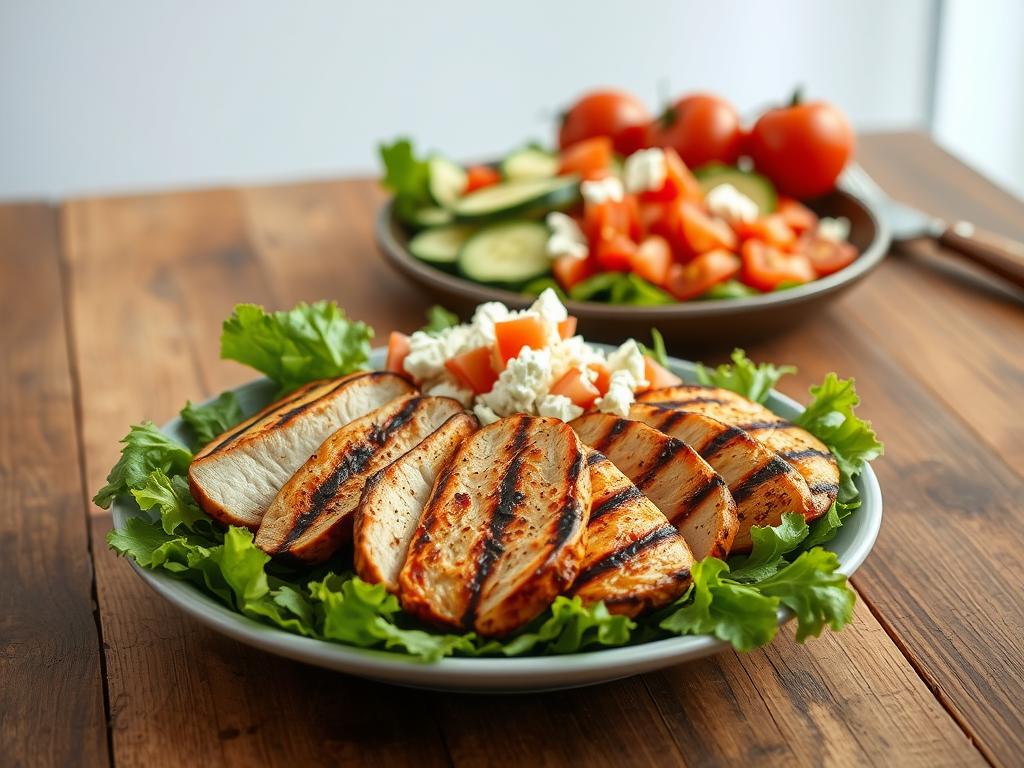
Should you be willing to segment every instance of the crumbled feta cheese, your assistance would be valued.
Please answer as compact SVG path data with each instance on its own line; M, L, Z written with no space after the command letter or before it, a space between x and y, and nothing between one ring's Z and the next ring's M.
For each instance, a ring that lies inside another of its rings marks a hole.
M838 243L842 242L848 239L851 225L849 219L842 217L832 218L824 217L819 220L817 228L817 235L823 239Z
M609 371L613 373L621 371L627 372L632 380L632 389L647 385L645 374L646 368L643 354L635 340L629 339L608 356L607 360Z
M758 217L759 211L758 206L753 200L742 193L731 184L725 183L714 187L706 196L705 201L710 212L714 215L724 219L732 224L754 221Z
M581 194L586 202L594 205L598 205L610 201L618 202L624 198L624 191L622 183L618 178L610 176L602 179L583 181L580 188Z
M510 359L489 393L481 395L479 400L503 417L517 412L534 413L535 402L546 394L551 383L551 357L548 349L534 350L524 346L516 358Z
M423 332L417 331L410 338L410 350L403 363L406 372L416 380L421 381L436 377L446 370L444 364L448 357L448 349L443 335L433 336Z
M623 171L625 182L625 189L632 194L637 194L647 191L659 190L663 187L667 176L667 165L664 151L658 147L635 152L626 159Z
M556 382L572 368L577 368L583 371L588 371L588 365L606 362L603 352L587 344L581 336L575 336L568 339L561 340L551 347L552 371L552 382ZM592 379L596 377L596 373L592 372Z
M546 247L548 255L553 259L562 256L568 256L575 259L585 259L589 253L588 240L574 219L561 212L553 211L546 217L546 222L551 232Z
M544 326L547 338L547 343L552 347L558 344L561 338L558 327L559 324L568 318L568 313L555 292L550 288L546 288L537 298L529 308L528 313L534 314L540 319Z
M488 302L478 306L474 313L470 324L474 331L484 339L483 343L492 343L495 339L494 324L508 319L511 313L505 305L500 302Z
M474 401L474 393L470 390L463 387L449 374L426 384L422 388L423 394L428 396L445 397L453 398L465 407L467 407Z
M489 407L478 402L473 408L473 411L481 425L482 426L486 426L495 422L501 418Z
M563 395L556 395L548 394L543 397L537 405L537 412L539 416L556 418L568 422L578 417L583 414L584 409L576 405L567 397Z
M632 375L627 370L620 370L613 373L610 378L608 391L604 396L596 401L596 406L600 412L614 414L622 418L628 417L630 408L635 399L634 392L634 381Z

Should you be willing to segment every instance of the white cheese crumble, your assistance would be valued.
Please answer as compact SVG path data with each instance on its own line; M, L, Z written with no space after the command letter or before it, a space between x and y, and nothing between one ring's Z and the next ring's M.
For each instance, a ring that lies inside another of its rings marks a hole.
M659 148L651 148L635 152L626 159L623 171L626 191L634 194L661 189L664 185L667 175L667 165L664 151Z
M551 357L548 349L534 350L524 346L516 358L510 359L490 392L479 396L480 401L501 416L506 416L516 412L531 413L535 412L535 403L547 393L551 383Z
M602 179L582 181L580 188L581 194L586 202L593 205L598 205L610 201L617 202L622 201L624 194L622 182L616 177L610 176Z
M422 387L423 395L441 397L448 397L456 400L464 407L469 407L474 399L474 393L470 390L463 387L450 375L448 375L426 384Z
M608 369L613 374L619 371L626 371L632 379L632 389L647 386L645 362L644 356L635 340L629 339L608 356Z
M753 222L758 216L759 212L758 205L750 198L739 191L732 184L724 183L714 187L706 196L705 201L710 212L714 215L724 219L732 224Z
M548 394L543 397L537 405L537 412L539 416L556 418L568 422L578 417L583 414L584 409L572 403L570 399L563 395L556 395Z
M831 218L824 217L819 220L817 228L817 235L823 239L836 243L842 242L848 239L851 225L849 219L842 217Z
M628 417L630 408L635 399L634 392L635 382L631 374L625 370L620 370L612 373L607 393L595 403L600 412L613 414L623 418Z
M579 260L585 259L589 254L589 248L587 239L577 223L572 217L557 211L548 214L546 221L550 234L546 246L547 253L552 259L564 256Z
M473 412L482 426L486 426L499 420L501 417L490 408L482 403L477 403L473 408Z

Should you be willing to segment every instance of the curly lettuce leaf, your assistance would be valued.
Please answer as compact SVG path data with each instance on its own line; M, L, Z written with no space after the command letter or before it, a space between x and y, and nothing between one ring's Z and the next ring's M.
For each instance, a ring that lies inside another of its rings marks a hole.
M460 320L456 314L439 305L433 305L426 312L427 322L420 330L430 335L436 335L443 331L460 324Z
M849 501L857 497L854 478L861 473L866 463L882 455L884 449L868 421L858 418L853 411L861 401L856 392L853 379L840 379L833 373L829 373L822 384L809 388L813 399L804 411L794 419L794 423L806 429L825 443L836 458L840 471L840 500Z
M862 505L859 497L847 502L835 501L826 514L811 523L809 527L809 534L801 546L802 549L809 549L827 543L834 538L838 530L843 525L846 518Z
M195 405L189 400L180 412L181 419L189 426L194 436L193 448L197 449L210 443L217 437L242 421L244 417L239 401L234 392L225 391L215 400L205 405Z
M95 495L93 502L102 508L109 508L114 499L144 485L152 471L159 470L169 475L185 473L193 456L187 448L163 433L150 420L131 427L129 433L120 441L124 444L120 457L108 475L106 484Z
M337 377L367 367L373 330L363 322L350 320L335 302L320 301L312 304L300 303L290 310L267 313L259 305L239 304L223 325L221 340L221 356L253 367L278 384L283 395L312 380Z
M810 529L802 515L793 513L785 513L779 526L751 526L752 549L749 555L730 558L730 579L739 582L758 582L773 575L788 564L786 555L796 550L808 536Z
M571 598L560 596L555 599L548 613L511 639L502 641L489 641L477 649L476 654L499 653L506 656L516 656L537 651L552 653L571 653L595 646L620 646L630 641L632 632L638 625L625 616L611 614L602 602L586 606L578 596Z
M763 403L770 391L784 375L795 373L796 367L788 365L778 366L768 363L754 364L746 355L743 349L735 348L731 354L732 363L722 364L713 369L709 369L698 363L696 367L696 376L700 384L707 386L716 386L736 392L758 403Z
M839 565L838 558L833 552L816 547L799 555L793 562L770 577L759 582L757 588L762 595L778 600L796 613L798 623L796 635L797 642L804 642L808 636L818 637L826 624L836 632L852 620L856 594L848 585L846 576L837 572Z
M429 165L427 161L416 157L412 143L409 139L401 138L390 144L379 144L379 151L385 174L380 183L394 194L395 211L399 217L406 221L410 221L418 209L432 204L429 188Z
M158 509L162 528L168 534L173 534L177 528L183 526L192 531L197 523L210 520L192 499L187 482L183 476L177 475L169 477L162 470L158 469L151 473L140 487L131 489L131 493L142 510Z

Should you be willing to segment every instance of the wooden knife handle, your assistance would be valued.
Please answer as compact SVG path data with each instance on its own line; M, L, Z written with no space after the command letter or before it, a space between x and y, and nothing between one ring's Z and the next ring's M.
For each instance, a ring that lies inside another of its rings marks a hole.
M1023 289L1024 289L1024 244L989 233L980 232L970 222L960 221L947 227L938 238L939 244L948 249Z

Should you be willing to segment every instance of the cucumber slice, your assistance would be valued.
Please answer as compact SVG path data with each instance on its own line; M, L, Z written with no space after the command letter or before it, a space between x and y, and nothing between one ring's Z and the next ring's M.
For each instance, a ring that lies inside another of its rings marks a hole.
M443 208L450 209L461 196L467 185L467 175L462 167L440 156L435 156L428 159L429 183L429 190L434 202Z
M453 219L452 215L448 210L438 207L430 206L417 209L411 216L411 223L417 227L424 228L443 226L452 223Z
M505 178L511 180L550 178L556 176L559 168L559 160L557 156L544 150L534 147L526 147L509 154L501 163L501 170Z
M543 223L535 221L514 221L486 226L468 239L458 256L458 268L464 276L477 282L501 285L518 288L539 277L549 274L551 264L545 248L550 233Z
M460 252L473 230L469 227L455 225L424 230L411 239L408 246L411 253L422 261L427 262L439 267L453 267L456 263Z
M695 171L705 196L714 188L722 184L728 183L757 204L760 216L774 212L777 205L777 196L773 185L766 177L753 171L747 171L718 163L711 163Z
M575 176L561 176L547 179L525 179L500 183L463 196L451 208L457 219L475 221L526 214L539 209L551 209L567 207L579 199L579 179Z

